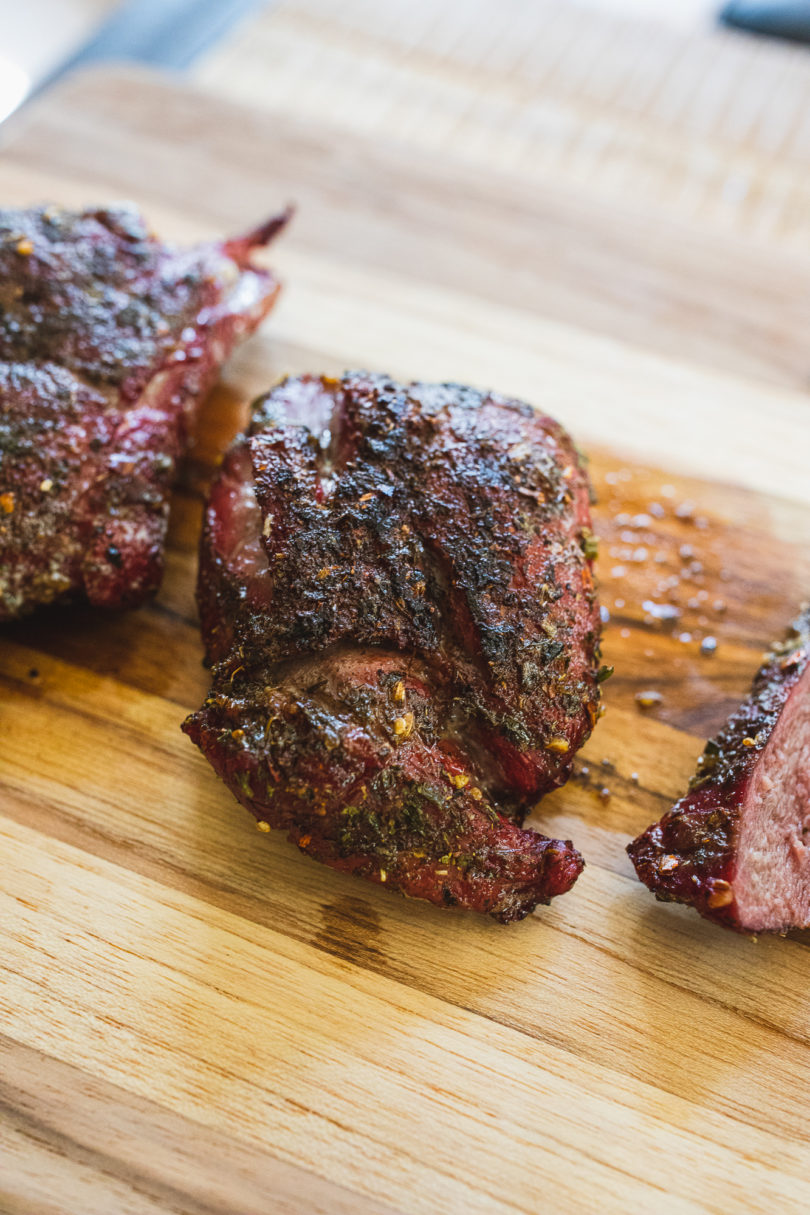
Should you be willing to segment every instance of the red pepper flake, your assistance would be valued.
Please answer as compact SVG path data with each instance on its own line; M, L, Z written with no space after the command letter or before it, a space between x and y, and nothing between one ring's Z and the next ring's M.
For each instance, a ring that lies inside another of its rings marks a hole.
M566 753L570 748L568 740L561 736L555 736L546 743L546 750L553 751L559 753Z
M415 718L413 712L408 712L403 715L396 718L393 727L395 735L403 740L409 737L414 727Z
M13 492L6 492L0 495L0 509L6 514L11 514L15 508L15 496Z
M730 904L734 901L734 896L732 888L730 884L723 880L715 880L713 884L712 890L707 899L707 904L710 909L716 909L721 908Z
M311 835L305 834L300 837L298 841L298 846L301 848L306 848L311 842Z

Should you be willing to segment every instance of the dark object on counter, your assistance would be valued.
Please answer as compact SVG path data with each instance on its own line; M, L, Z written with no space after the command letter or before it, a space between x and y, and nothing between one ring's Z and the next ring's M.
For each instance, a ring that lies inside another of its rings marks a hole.
M528 809L543 793L563 783L598 714L599 609L593 585L588 479L570 439L558 424L522 403L455 385L398 384L380 376L352 372L340 380L305 377L286 381L257 403L250 434L235 441L211 490L203 535L198 596L207 657L214 665L212 693L183 727L262 829L282 828L311 858L434 904L477 910L508 923L571 888L583 865L573 846L520 828Z
M0 211L0 621L19 616L40 605L82 596L95 606L118 609L138 605L157 589L162 573L170 490L203 398L234 345L255 329L274 302L280 286L269 272L251 265L251 251L271 239L287 221L286 214L235 240L180 249L158 242L133 206L73 212L53 207Z
M780 932L810 925L810 611L808 607L794 624L788 640L776 646L756 676L749 697L707 745L687 795L627 848L640 878L662 900L691 904L705 917L742 932Z
M267 9L273 0L120 0L86 43L59 65L39 87L39 91L49 87L59 79L91 64L133 61L173 70L186 70L197 58L227 35L236 24L261 7Z
M810 43L810 2L799 0L793 3L780 0L733 0L721 10L718 19L722 24L749 32L802 43Z

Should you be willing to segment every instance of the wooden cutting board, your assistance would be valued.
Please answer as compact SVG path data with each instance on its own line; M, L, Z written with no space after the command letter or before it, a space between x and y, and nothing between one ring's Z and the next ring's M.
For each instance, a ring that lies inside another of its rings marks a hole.
M376 137L336 136L310 120L261 115L129 70L77 78L12 125L0 157L0 195L5 203L136 200L164 235L188 239L237 229L295 197L300 217L272 256L288 287L263 331L232 360L206 410L196 448L174 500L166 584L151 607L113 620L73 609L6 628L0 651L0 1205L6 1212L418 1212L802 1212L809 1206L810 935L752 942L708 926L687 910L659 905L635 880L623 848L681 792L704 741L746 689L763 648L810 593L810 414L807 397L810 258L744 243L585 191L478 169ZM202 492L223 446L244 421L248 399L284 373L361 364L405 377L462 379L522 395L560 417L592 455L608 661L615 664L604 715L578 763L578 777L538 807L536 825L574 839L589 863L574 891L512 928L416 904L324 870L278 837L260 835L178 728L206 691L193 597ZM660 691L661 705L642 711L636 693ZM675 605L678 619L662 624L651 604Z

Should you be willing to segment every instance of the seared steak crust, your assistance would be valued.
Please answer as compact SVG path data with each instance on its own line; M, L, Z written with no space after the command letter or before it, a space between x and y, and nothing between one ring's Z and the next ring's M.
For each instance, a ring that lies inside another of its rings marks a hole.
M338 381L306 377L285 382L257 404L250 433L231 448L210 496L202 545L199 598L207 656L215 664L212 694L184 726L240 801L264 824L285 829L310 856L419 898L488 912L502 921L516 919L571 886L583 864L573 846L520 829L527 807L563 781L597 714L598 607L591 574L588 480L568 436L555 422L519 402L453 385L397 384L383 377L355 372Z
M157 242L134 207L73 212L50 208L0 211L0 621L19 615L40 604L82 593L94 604L114 608L136 605L157 588L161 576L169 490L200 401L234 344L254 328L273 304L279 286L270 274L250 265L250 249L267 241L285 222L283 215L244 239L180 250Z
M780 770L765 771L780 727L784 730L797 698L805 697L810 666L810 607L795 622L787 639L775 646L756 675L749 696L705 748L689 790L660 821L647 829L627 849L639 877L660 900L690 904L705 917L739 931L786 930L796 925L783 912L781 922L770 923L759 909L748 912L749 891L744 889L750 866L745 866L741 848L743 820L761 786L780 795L778 781L791 785L791 775ZM800 876L806 865L801 821L796 823L797 839L783 839L784 851L777 860L783 871L775 875L790 885L791 875L783 870L795 863L797 891L805 879ZM783 799L792 796L794 790L788 787L781 792ZM810 803L805 803L805 813L810 820ZM774 873L766 875L773 884Z

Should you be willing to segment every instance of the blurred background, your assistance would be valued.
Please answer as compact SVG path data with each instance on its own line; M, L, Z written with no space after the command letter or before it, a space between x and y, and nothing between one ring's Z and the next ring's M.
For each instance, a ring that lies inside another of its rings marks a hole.
M522 173L590 181L600 188L638 193L684 217L697 208L703 218L737 219L755 233L803 239L808 203L804 181L810 145L810 2L733 0L724 6L710 0L389 0L24 0L0 0L0 123L25 101L80 66L125 59L184 74L199 87L263 108L287 110L345 127L434 146Z
M134 44L143 40L144 29L150 24L157 28L171 21L184 20L192 26L200 20L200 10L205 10L205 21L211 23L212 10L221 10L219 20L214 19L215 33L225 36L231 25L248 16L251 9L257 14L274 6L271 2L233 4L226 0L212 4L174 3L170 0L132 4L130 0L27 0L26 4L11 0L0 0L3 34L0 43L0 116L5 116L34 89L95 39L106 23L126 16L131 38L130 52L136 55L140 48ZM712 20L716 7L705 0L678 0L668 5L652 0L593 0L592 7L608 12L652 18L683 29L695 28ZM133 17L137 10L145 15L138 24ZM122 52L126 50L126 38L119 45ZM376 7L386 8L384 1Z
M399 49L408 52L420 39L440 56L454 43L454 51L475 31L480 41L500 43L506 26L514 26L526 52L564 59L567 53L597 69L608 41L652 35L656 28L675 36L679 50L691 42L695 51L721 25L801 41L810 37L810 4L786 0L735 0L722 6L712 0L602 0L550 3L539 0L438 0L434 2L393 0L297 3L274 0L25 0L0 0L3 36L0 42L0 119L6 117L28 96L80 62L126 58L197 73L216 85L224 73L216 68L220 52L230 45L232 66L239 56L254 61L274 13L283 20L291 14L315 20L326 13L350 25L365 22L369 40L390 24L410 33ZM259 101L268 84L257 72L232 88ZM573 48L580 32L589 45L585 58ZM561 45L560 31L570 44L568 52Z
M75 68L124 60L181 73L199 88L262 108L317 119L338 129L375 134L450 153L461 160L622 195L686 219L744 229L745 235L806 247L810 226L807 174L810 144L810 3L735 0L722 6L709 0L365 0L24 0L0 0L0 121Z

